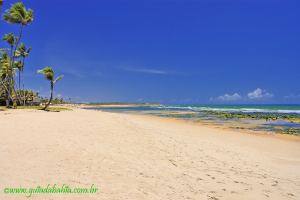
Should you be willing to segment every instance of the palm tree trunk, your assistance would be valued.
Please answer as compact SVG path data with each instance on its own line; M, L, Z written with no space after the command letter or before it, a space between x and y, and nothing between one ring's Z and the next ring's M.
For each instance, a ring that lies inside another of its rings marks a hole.
M21 90L21 72L22 71L18 70L18 76L19 74L18 80L19 78L18 83L19 86L18 89Z
M11 95L10 94L9 90L6 86L4 82L0 80L0 82L3 86L6 92L7 97L6 98L5 103L6 101L6 106L8 109L10 102L9 100L11 99L12 102L13 100L13 99Z
M23 76L25 61L25 57L23 57L22 66L21 70L19 70L19 85L20 97L20 99L22 95L21 92L21 80L22 80L24 76ZM23 98L24 98L22 102L20 102L21 105L23 102L23 106L25 106L25 99L24 84L24 80L23 83Z
M13 67L15 59L15 55L21 39L23 30L23 25L21 25L19 33L19 35L16 42L15 47L12 52L11 59L11 67L13 71ZM20 95L16 92L15 88L14 81L13 73L11 72L12 88L14 91L18 100L20 103L21 105L21 100Z
M43 109L43 110L47 110L47 109L49 106L52 100L53 96L54 83L51 81L50 85L51 84L50 88L51 90L50 98L48 102Z
M7 78L8 84L6 102L6 107L9 108L10 106L10 101L9 99L12 93L12 80L13 72L12 74L13 66L13 45L11 45L10 52L10 69L8 71ZM11 99L12 101L14 100L12 99Z
M23 99L24 97L23 102L24 100L23 105L26 106L26 94L24 85L24 81L22 85L23 89ZM23 70L22 72L22 78L23 76Z

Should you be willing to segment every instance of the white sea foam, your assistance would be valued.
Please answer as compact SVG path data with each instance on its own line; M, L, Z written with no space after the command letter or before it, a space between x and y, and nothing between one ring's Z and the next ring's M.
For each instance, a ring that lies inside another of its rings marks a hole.
M300 110L278 109L259 108L246 108L248 107L240 108L221 108L211 107L203 106L205 107L179 106L162 106L164 105L156 107L156 108L165 109L173 109L184 110L203 111L214 111L231 112L235 112L254 113L273 113L292 114L300 114Z

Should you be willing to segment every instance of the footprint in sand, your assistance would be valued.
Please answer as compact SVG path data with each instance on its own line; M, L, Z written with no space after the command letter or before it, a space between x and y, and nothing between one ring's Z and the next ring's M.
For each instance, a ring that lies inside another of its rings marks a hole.
M295 195L291 193L287 193L288 196L295 196Z
M219 200L219 199L213 196L208 196L209 198L207 199L212 200Z
M277 182L275 179L274 184L271 185L274 187L278 185L278 180Z

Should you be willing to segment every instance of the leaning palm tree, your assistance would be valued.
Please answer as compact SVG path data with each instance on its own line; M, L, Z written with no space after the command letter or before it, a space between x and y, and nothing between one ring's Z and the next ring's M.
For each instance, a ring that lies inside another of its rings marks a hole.
M53 98L53 94L54 86L57 82L63 78L63 75L59 76L56 78L54 78L54 73L53 69L49 67L45 67L44 69L40 70L38 70L38 74L39 73L43 74L48 81L50 81L50 98L48 102L42 110L46 110L50 104Z

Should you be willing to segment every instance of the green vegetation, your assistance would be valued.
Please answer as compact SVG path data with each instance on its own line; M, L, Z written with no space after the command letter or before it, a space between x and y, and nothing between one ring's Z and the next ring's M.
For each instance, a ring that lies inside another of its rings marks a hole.
M52 108L48 108L47 111L57 112L64 111L70 111L73 109L62 107L50 107ZM44 107L40 106L21 106L16 109L29 109L40 110L44 110Z
M291 114L271 113L252 113L232 112L212 111L205 111L205 113L214 117L227 120L228 119L243 119L260 120L264 120L267 122L269 121L282 120L295 124L300 124L300 116L295 114ZM262 131L270 131L278 133L295 135L299 135L300 133L300 128L289 127L281 125L276 125L276 124L272 126L256 126L250 129ZM234 127L240 129L242 128L238 127Z
M300 128L283 127L281 126L265 127L258 126L251 128L252 130L259 131L271 131L277 133L283 134L294 135L299 136L300 132Z
M29 55L31 51L31 47L27 47L22 41L23 37L23 29L32 23L34 19L34 12L30 9L26 9L22 2L18 2L11 5L10 9L6 10L3 15L3 20L9 24L19 27L17 33L7 33L2 37L2 41L6 43L6 47L0 49L0 105L6 104L6 108L15 108L18 106L24 106L24 108L29 105L38 105L44 102L45 106L43 110L47 109L51 103L53 98L53 91L54 85L57 81L62 79L62 76L57 77L59 78L54 79L54 73L52 68L47 67L38 71L41 73L50 81L50 88L51 92L50 99L48 100L39 96L38 93L28 89L25 89L23 78L23 74L25 69L25 61ZM56 103L62 103L65 101L56 98L53 102ZM0 12L3 1L4 0L0 0Z
M54 112L66 111L70 111L72 110L71 108L59 107L51 107L47 109L47 111ZM19 109L26 109L39 110L43 110L43 107L41 106L20 106L16 108ZM4 111L8 109L4 106L0 106L0 111Z
M40 73L44 75L46 79L50 82L50 92L51 90L50 98L48 102L43 109L43 110L47 110L47 109L51 102L53 98L53 94L54 86L57 82L63 78L63 75L59 76L56 78L54 78L54 73L53 69L49 67L45 67L44 69L40 70L38 70L38 73Z
M232 112L213 111L204 111L208 114L210 114L221 118L230 119L235 119L233 118L240 119L244 119L242 118L249 119L253 119L260 120L262 119L268 121L282 119L282 120L286 120L292 123L300 123L300 117L299 115L289 114L271 113L250 113Z

